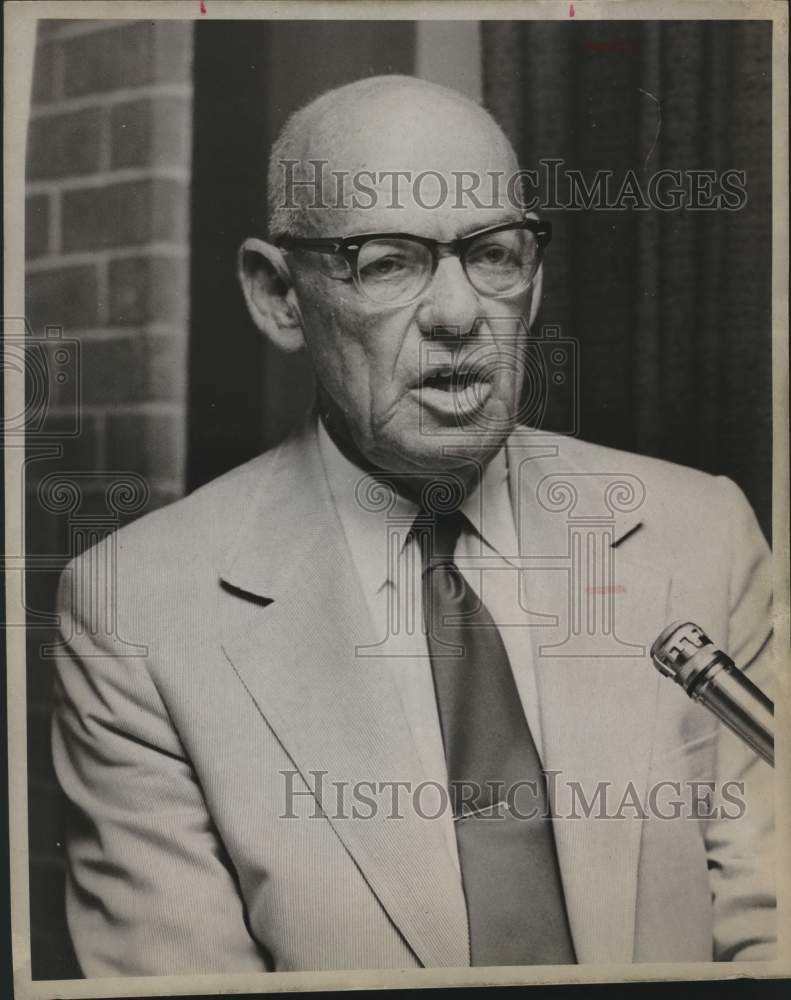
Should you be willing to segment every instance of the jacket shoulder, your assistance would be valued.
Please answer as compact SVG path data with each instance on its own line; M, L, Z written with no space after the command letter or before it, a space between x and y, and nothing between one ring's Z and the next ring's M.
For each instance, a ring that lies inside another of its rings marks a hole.
M577 439L567 438L561 446L560 454L579 467L594 474L604 475L626 473L653 485L660 490L704 492L717 494L721 491L724 478L693 467L646 455L609 447Z
M627 490L635 490L639 500L637 518L644 517L654 525L652 535L670 546L703 543L709 545L729 531L727 526L755 517L740 487L726 476L714 474L667 460L613 448L582 440L538 431L516 432L509 442L513 454L522 450L529 462L530 448L549 457L539 459L542 475L584 477L598 483L603 495L607 486L628 477Z
M610 447L576 438L553 434L548 431L516 430L508 443L513 447L527 449L532 447L548 453L555 452L558 469L585 475L604 477L628 474L669 490L720 492L727 479L695 468L655 457Z
M177 567L180 575L202 572L216 564L231 545L238 531L239 520L265 482L273 476L281 446L278 446L219 476L178 500L148 513L104 538L97 545L83 552L70 561L64 573L79 571L80 565L96 547L113 545L119 566L123 567L125 579L130 580L139 572L153 582L151 569L155 564L160 575L163 567Z

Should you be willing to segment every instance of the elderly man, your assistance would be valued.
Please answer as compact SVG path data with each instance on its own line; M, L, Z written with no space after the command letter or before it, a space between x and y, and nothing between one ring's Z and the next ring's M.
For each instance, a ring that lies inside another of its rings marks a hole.
M768 689L769 552L741 491L728 480L517 426L525 393L525 364L550 229L508 199L443 197L459 177L512 177L518 169L511 146L487 112L456 93L410 78L380 76L327 93L290 118L271 155L269 240L246 239L239 256L242 287L256 326L284 351L308 350L319 386L317 411L284 444L114 536L118 599L110 609L90 590L91 566L107 554L93 549L66 569L60 593L64 636L54 728L55 768L75 815L69 838L68 917L78 956L86 975L773 958L771 769L652 669L646 649L668 620L698 619ZM341 186L323 198L292 167L321 162ZM421 173L436 184L432 194L410 182Z

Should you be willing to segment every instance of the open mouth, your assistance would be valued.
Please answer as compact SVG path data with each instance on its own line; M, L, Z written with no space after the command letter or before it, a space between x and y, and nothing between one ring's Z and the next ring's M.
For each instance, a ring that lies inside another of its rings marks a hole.
M421 382L421 387L435 389L446 392L459 392L476 385L480 385L485 381L473 368L457 368L449 367L435 370L425 377Z
M444 418L453 418L468 417L480 410L487 402L493 387L491 381L485 377L483 372L473 366L455 366L449 365L435 367L421 379L417 388L422 405Z

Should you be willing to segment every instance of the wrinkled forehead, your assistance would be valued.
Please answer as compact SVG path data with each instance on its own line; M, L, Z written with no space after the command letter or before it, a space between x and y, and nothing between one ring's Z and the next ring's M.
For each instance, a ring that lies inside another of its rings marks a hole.
M520 215L507 198L507 180L518 171L513 150L500 129L486 114L469 102L438 99L433 95L408 92L400 100L392 98L332 109L303 134L300 159L283 169L284 193L301 206L306 233L336 235L382 231L405 231L445 238Z

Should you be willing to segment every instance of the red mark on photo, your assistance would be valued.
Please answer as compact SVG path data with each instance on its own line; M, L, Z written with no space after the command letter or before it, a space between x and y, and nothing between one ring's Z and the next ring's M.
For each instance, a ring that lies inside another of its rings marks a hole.
M575 15L575 9L573 3L571 3L569 9L568 16L573 18Z
M608 585L610 586L586 587L586 593L603 595L610 594L617 594L626 593L625 588L621 585Z
M207 9L204 0L200 0L200 14L203 15L207 14Z

